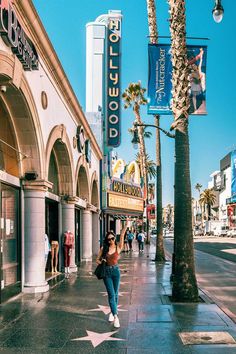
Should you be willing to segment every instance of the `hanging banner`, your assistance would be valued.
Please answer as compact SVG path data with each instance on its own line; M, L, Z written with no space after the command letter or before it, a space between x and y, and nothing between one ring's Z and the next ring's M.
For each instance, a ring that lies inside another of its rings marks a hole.
M148 48L149 62L148 94L149 101L148 104L148 114L172 114L171 104L172 96L172 74L171 51L171 46L168 44L159 44L157 45L149 44ZM189 68L189 85L190 105L189 114L202 115L207 114L206 109L206 69L207 47L205 46L187 45L187 53Z
M235 196L236 198L236 150L235 150L231 152L231 172L232 170L231 174L232 178L231 179L231 198L232 200Z

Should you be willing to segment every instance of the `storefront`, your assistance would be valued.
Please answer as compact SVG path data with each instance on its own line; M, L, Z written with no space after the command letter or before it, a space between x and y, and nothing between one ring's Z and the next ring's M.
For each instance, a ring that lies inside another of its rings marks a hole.
M76 272L78 261L91 259L98 249L100 236L98 227L100 206L99 187L99 168L102 154L78 101L74 93L53 47L49 40L31 1L5 1L0 3L0 153L0 197L1 233L1 294L4 302L4 293L14 286L22 291L31 293L47 291L49 288L45 271L52 272L49 258L45 260L45 234L48 234L49 242L58 241L58 271L62 273L64 268L63 245L63 236L65 231L70 230L75 236L75 247L71 257L71 270ZM11 21L14 20L20 32L14 33Z
M122 221L126 220L127 217L130 220L134 220L138 219L143 216L144 207L144 203L142 190L140 184L140 173L139 168L135 160L128 165L126 165L123 159L119 159L113 162L112 171L112 177L108 184L109 186L107 193L107 202L106 207L104 210L104 221L106 230L111 230L117 234L119 234L122 226Z
M5 183L0 182L0 209L1 231L0 236L1 252L0 256L1 268L1 301L5 301L10 295L14 295L21 291L21 244L20 221L19 215L20 213L20 192L19 188Z

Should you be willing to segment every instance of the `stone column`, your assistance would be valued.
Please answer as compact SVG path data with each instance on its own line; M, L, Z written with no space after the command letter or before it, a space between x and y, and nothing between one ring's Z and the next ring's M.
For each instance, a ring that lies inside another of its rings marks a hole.
M87 261L92 260L92 213L90 210L86 209L82 211L82 259L83 261Z
M71 202L67 203L63 203L61 204L62 208L62 247L63 248L63 236L65 231L70 230L74 235L75 237L75 204ZM70 259L70 271L73 272L77 272L77 267L75 263L75 247L73 247L72 252ZM63 254L64 254L64 250L63 249Z
M97 255L99 251L100 247L100 229L99 218L99 214L94 212L92 214L92 255Z
M43 181L32 181L24 183L24 226L25 224L24 233L24 270L25 272L24 277L23 292L32 293L45 292L49 290L49 286L45 279L45 202L45 193L47 189L47 182Z

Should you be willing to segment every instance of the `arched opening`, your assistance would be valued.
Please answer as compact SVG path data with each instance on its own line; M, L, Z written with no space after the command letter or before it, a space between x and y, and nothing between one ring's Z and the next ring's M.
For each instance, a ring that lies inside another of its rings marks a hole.
M91 204L95 206L97 208L99 208L99 201L98 188L96 180L95 182L94 180L92 185L91 200Z
M3 251L1 269L1 295L3 300L21 291L21 243L20 222L21 218L20 211L20 181L16 178L24 177L26 172L35 172L42 179L42 168L43 164L41 152L42 152L42 143L40 126L32 94L23 73L16 73L16 69L13 55L6 55L1 52L0 57L0 85L4 87L0 94L0 170L5 171L0 176L0 217L2 221L1 230L2 249ZM19 79L17 87L15 79L16 75ZM25 225L25 240L28 236Z
M88 179L85 167L84 166L80 166L79 172L78 175L77 192L76 191L77 196L86 201L89 202L89 188Z
M9 115L3 102L1 98L0 103L0 159L0 169L14 176L19 177L19 168L16 143L15 134L9 118Z
M48 237L49 242L53 248L55 244L58 248L61 241L60 238L59 217L59 196L66 199L73 194L73 181L72 168L70 156L68 149L67 144L63 142L61 138L59 138L54 141L50 154L47 161L49 161L48 172L48 181L52 183L52 187L48 191L58 196L57 198L50 196L46 198L45 223L46 230L45 231ZM53 255L57 258L52 261L51 258L52 252L49 257L46 264L46 271L53 271L52 264L57 264L60 270L61 264L61 254L55 254L55 251L53 251ZM57 262L59 257L59 262Z

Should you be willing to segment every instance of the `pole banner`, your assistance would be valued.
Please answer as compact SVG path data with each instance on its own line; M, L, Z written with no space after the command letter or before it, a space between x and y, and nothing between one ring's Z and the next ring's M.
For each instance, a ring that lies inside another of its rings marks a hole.
M231 183L231 198L234 199L232 198L236 197L236 150L235 150L231 152L231 169L232 173L231 171L232 176Z
M148 45L149 67L148 90L148 114L171 114L170 106L171 96L171 90L172 86L171 79L172 66L171 62L170 45L166 44L162 44L156 45L150 44Z
M172 96L171 92L172 90L172 73L171 50L171 46L168 44L149 44L148 48L149 62L148 96L148 114L172 114L171 104ZM199 115L203 115L207 114L206 109L206 70L207 46L193 45L187 45L187 54L189 69L189 85L190 105L189 114Z

